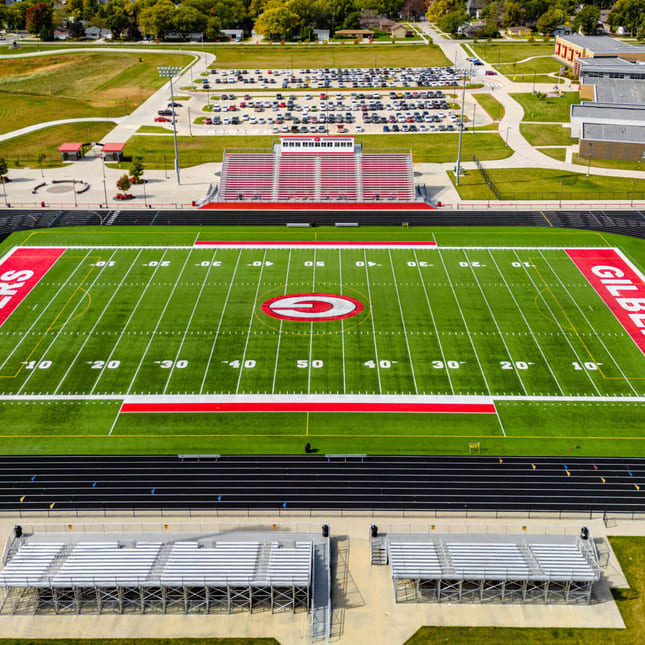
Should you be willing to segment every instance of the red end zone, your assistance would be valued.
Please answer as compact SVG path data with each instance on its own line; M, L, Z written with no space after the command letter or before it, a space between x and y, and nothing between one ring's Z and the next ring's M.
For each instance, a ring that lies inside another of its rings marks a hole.
M22 301L65 251L65 248L41 248L19 247L11 251L0 263L0 326L5 322Z
M566 252L569 256L641 350L645 354L645 285L641 276L613 249L567 249Z
M377 412L390 413L394 412L407 413L496 413L495 404L477 403L400 403L356 402L259 402L185 403L124 403L120 409L120 413L200 413L247 412Z

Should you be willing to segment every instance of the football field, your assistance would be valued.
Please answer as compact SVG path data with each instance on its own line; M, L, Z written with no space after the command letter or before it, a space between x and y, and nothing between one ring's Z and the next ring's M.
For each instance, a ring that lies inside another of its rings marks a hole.
M184 420L194 413L277 413L307 413L307 435L310 414L358 412L368 427L371 413L412 413L415 425L425 412L456 413L478 432L474 413L490 414L494 434L504 437L508 432L497 408L513 404L641 404L645 401L644 318L637 296L643 288L642 274L620 249L595 247L444 245L433 239L391 243L374 241L210 241L203 236L198 244L138 245L69 244L7 247L0 269L11 310L0 316L0 397L11 404L94 403L110 406L109 436L118 434L123 418L138 411L163 429L162 411ZM35 273L27 281L15 272Z

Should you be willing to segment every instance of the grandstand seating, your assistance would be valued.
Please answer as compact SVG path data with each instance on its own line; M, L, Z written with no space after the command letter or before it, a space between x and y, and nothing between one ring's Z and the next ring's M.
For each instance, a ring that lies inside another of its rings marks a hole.
M221 196L222 201L233 201L241 199L245 201L259 200L264 201L270 201L272 197L273 181L273 155L269 153L233 153L225 155L222 171Z
M363 153L362 158L362 177L363 201L369 202L374 201L414 201L414 191L412 170L410 156L406 154L389 154Z
M413 202L415 198L411 155L407 153L284 153L279 155L268 153L225 153L219 195L219 201L338 202Z

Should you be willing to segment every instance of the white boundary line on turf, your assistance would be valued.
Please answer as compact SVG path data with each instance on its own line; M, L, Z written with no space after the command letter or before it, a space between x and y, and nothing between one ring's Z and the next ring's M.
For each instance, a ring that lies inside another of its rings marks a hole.
M626 403L645 404L645 396L635 396L543 395L504 395L500 396L476 395L423 395L353 394L349 395L329 394L272 395L268 394L210 395L129 395L125 394L95 395L79 395L75 394L63 395L0 395L0 401L14 402L45 401L93 401L106 400L127 403L321 403L325 402L336 403L398 403L402 404L467 403L487 404L503 401L532 402L599 403Z
M575 246L571 245L561 246L479 246L440 246L433 244L422 244L410 242L410 244L390 243L385 242L373 244L366 240L355 243L337 243L323 244L305 243L296 241L279 244L268 244L264 242L255 242L247 244L240 240L239 247L229 244L187 245L53 245L26 245L13 247L12 251L17 248L46 249L57 248L66 249L95 249L100 250L123 249L144 249L193 250L197 248L211 249L209 248L233 249L240 248L252 250L269 248L282 249L309 249L313 248L344 249L394 249L409 250L413 249L434 250L513 250L518 249L551 251L556 250L578 249L583 250L607 250L612 249L619 253L622 253L615 247Z

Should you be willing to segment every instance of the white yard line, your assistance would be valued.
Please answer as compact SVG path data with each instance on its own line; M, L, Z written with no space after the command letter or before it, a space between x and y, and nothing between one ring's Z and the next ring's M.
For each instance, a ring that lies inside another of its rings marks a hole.
M164 251L160 261L158 263L140 295L137 301L111 350L102 369L97 374L94 384L89 394L93 394L107 367L107 365L111 360L125 333L125 332L138 309L150 285L152 284L157 272L161 266L161 264L166 255L167 251Z
M191 257L193 248L186 254L186 258L179 274L167 299L163 309L158 319L154 329L150 336L150 338L142 355L136 370L126 391L129 393L135 382L139 372L144 362L151 345L155 338L160 324L164 317L169 304L173 297L174 293L186 267Z
M554 324L559 328L561 336L566 340L578 362L584 362L573 345L568 335L564 331L561 325L556 321L558 320L547 300L542 294L542 290L538 284L537 286L527 268L522 264L521 259L516 250L514 251L517 259L524 268L525 273L533 285L537 296L540 297L548 309ZM599 396L600 392L587 370L584 370L586 376Z
M191 325L205 286L208 280L213 264L217 255L218 249L215 249L210 261L204 280L202 283L200 290L194 304L191 314L183 334L181 341L170 369L169 373L163 392L166 393L175 369L176 364L179 359L185 340Z
M388 254L390 262L392 274L394 282L397 299L402 325L403 325L404 335L407 351L411 368L415 394L418 394L418 389L414 367L414 365L409 344L407 330L404 318L398 287L398 283L393 263L391 252L389 249Z
M440 259L455 301L457 305L464 325L467 331L467 334L486 387L490 396L491 390L473 341L472 335L469 329L460 303L453 284L449 274L443 257L440 249L438 253Z
M40 354L40 358L36 361L40 363L59 338L62 331L69 321L73 320L75 314L80 305L85 301L85 297L81 297L73 309L66 318L65 322L60 325L57 332L45 350ZM116 252L115 250L110 257L110 258L96 275L89 287L85 291L87 295L92 287L99 279L109 264ZM32 370L19 389L18 393L22 392L32 377L38 370Z
M434 330L437 340L444 367L451 391L454 396L454 389L450 375L450 370L448 367L445 355L436 323L433 310L429 298L425 281L422 274L417 254L415 249L414 253L415 261L421 284L425 295L425 299L428 307Z
M371 291L368 270L368 262L365 249L363 250L364 256L364 265L369 304L371 309L370 314L371 323L375 354L375 362L377 373L379 392L380 395L382 392L382 388L380 372L378 349L377 348L375 328L374 317L374 310L371 297Z
M4 361L0 366L0 371L2 371L9 360L17 350L26 338L30 337L31 332L47 312L49 308L53 306L62 290L69 285L73 276L84 264L92 251L88 251L85 256L81 259L68 278L61 283L61 285L55 294L50 298L43 308L40 313L31 325L21 336L20 340L15 345ZM35 285L34 290L37 286L39 285Z
M258 299L260 287L262 281L263 271L265 265L268 248L265 248L256 288L255 296L251 304L251 312L249 324L247 331L246 339L242 357L239 369L240 370L236 388L236 394L238 394L244 369L244 365L246 358L246 354L250 337L251 329L253 324L255 307Z
M561 394L562 396L564 393L555 374L552 369L549 361L547 360L540 343L537 338L534 332L530 326L526 317L522 309L516 299L504 275L494 257L491 251L489 251L489 255L497 270L502 278L511 297L516 306L540 353L544 362Z
M200 388L200 395L202 395L209 368L211 364L212 358L219 335L220 330L235 279L241 256L242 250L240 248L237 258L233 273L231 277L224 304L223 305L215 335L212 343L211 348Z
M308 369L307 392L309 395L311 392L311 375L313 355L313 321L310 322L309 354ZM312 292L316 291L315 287L316 271L316 249L314 248L312 275Z
M274 370L272 384L272 394L276 393L275 392L275 388L279 358L280 347L281 343L281 339L283 327L283 321L281 318L280 323L277 347L276 350L276 354L274 366ZM289 251L288 258L283 295L287 294L289 278L290 267L292 254L291 248Z
M470 260L465 250L464 251L464 256L470 268L472 274L485 302L491 318L493 321L498 335L501 340L516 376L525 394L528 394L527 390L520 374L516 366L516 362L509 349L503 334L500 328L497 320L493 312L489 302L474 269Z
M572 296L568 288L557 273L555 272L547 258L541 253L543 259L549 267L549 268L574 304L586 322L593 331L596 338L600 343L614 364L621 375L635 395L638 395L638 393L624 373L620 366L599 335L595 328L591 323L586 315L581 308L576 300ZM602 300L601 296L594 290L594 291L598 296L598 298Z
M343 371L342 369L343 381L343 394L347 393L346 392L346 375L345 360L344 325L344 319L341 319L341 339L342 361ZM342 252L339 248L338 252L339 266L339 276L340 294L343 295L342 263Z
M70 363L68 368L55 389L53 393L57 393L73 367L76 363L81 353L91 338L95 330L99 325L103 317L109 308L109 307L138 260L142 252L140 249L130 265L117 287L113 290L112 294L89 332L77 352L74 358Z

